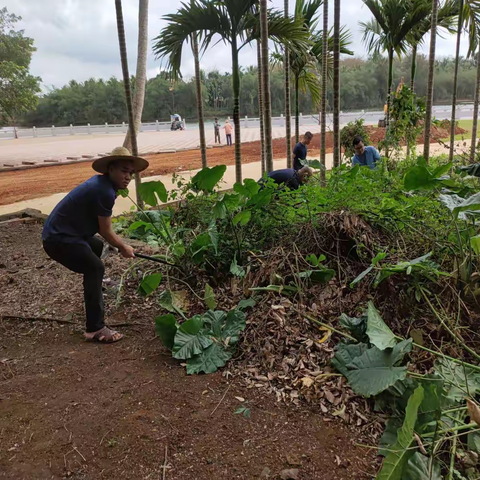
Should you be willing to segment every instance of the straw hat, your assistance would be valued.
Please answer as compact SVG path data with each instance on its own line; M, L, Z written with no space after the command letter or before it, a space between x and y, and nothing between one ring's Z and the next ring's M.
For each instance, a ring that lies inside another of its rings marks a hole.
M133 162L134 166L135 172L140 172L144 170L149 167L149 162L142 158L133 156L127 148L123 147L118 147L113 150L109 156L103 157L96 160L92 163L92 168L99 173L104 174L108 172L109 165L116 160L128 160Z

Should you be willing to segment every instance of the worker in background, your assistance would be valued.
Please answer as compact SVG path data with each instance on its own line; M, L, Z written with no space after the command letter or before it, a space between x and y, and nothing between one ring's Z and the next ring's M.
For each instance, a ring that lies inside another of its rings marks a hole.
M291 169L283 169L269 172L267 175L267 178L271 178L276 184L280 186L284 185L292 190L296 190L303 184L307 183L309 179L313 174L312 168L305 166L299 170ZM262 178L259 182L260 183L264 182Z
M298 143L296 145L293 150L294 158L293 166L294 170L298 171L304 166L301 161L306 160L307 156L307 147L311 142L313 138L313 134L308 130L304 135L303 139Z
M215 140L215 144L217 144L217 140L218 138L218 143L221 144L220 129L220 125L218 121L218 118L215 118L214 123L214 130Z
M352 166L358 165L363 166L367 166L371 169L374 169L378 160L380 160L380 154L376 148L372 146L365 146L364 139L360 136L356 136L353 141L353 146L355 151L355 155L352 159Z
M232 144L232 139L233 125L231 124L230 123L228 119L227 119L223 128L225 129L226 139L227 145L231 146Z
M104 324L104 305L102 289L104 266L101 257L104 244L102 240L94 235L98 233L111 245L117 248L124 258L134 258L134 249L125 243L112 229L112 212L119 190L127 188L134 174L145 170L149 164L145 159L132 156L126 147L117 147L110 156L99 158L93 162L92 168L99 173L78 186L62 199L46 220L42 233L43 247L48 256L72 271L83 275L84 300L86 311L86 339L103 343L112 343L120 340L124 337Z

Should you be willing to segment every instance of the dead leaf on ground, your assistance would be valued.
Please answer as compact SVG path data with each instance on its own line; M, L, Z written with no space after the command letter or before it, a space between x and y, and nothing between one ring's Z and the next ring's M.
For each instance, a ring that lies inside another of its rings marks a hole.
M283 480L298 480L299 476L299 469L285 469L280 472L280 478Z

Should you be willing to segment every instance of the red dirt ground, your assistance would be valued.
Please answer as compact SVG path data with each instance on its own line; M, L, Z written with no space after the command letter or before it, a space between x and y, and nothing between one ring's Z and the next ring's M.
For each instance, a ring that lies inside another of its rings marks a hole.
M62 165L14 171L0 173L0 206L57 193L69 191L92 175L91 163L81 163L77 164ZM177 171L201 168L201 158L199 149L172 154L160 154L147 156L151 166L142 176L160 175L172 173ZM209 166L223 164L234 165L234 148L225 146L207 150ZM256 162L260 160L260 141L242 144L242 163ZM286 158L286 138L273 139L273 154L275 159ZM384 128L366 127L370 130L371 144L376 145L384 138L385 132ZM309 158L319 156L320 140L320 135L315 135L309 149ZM449 132L445 129L433 127L431 139L432 143L449 136ZM329 131L326 144L328 154L333 150L333 134ZM457 134L465 131L457 128ZM423 141L420 137L418 143Z
M114 307L115 297L106 291L106 305L112 321L132 321L133 327L121 329L127 337L115 346L85 343L82 339L82 299L80 278L47 258L41 247L40 224L7 224L0 226L0 417L0 479L161 479L174 480L253 479L279 479L283 469L298 469L298 480L361 480L373 477L375 452L355 446L359 439L358 431L338 420L333 421L312 408L288 406L278 403L259 388L246 388L239 379L223 377L221 373L205 376L187 376L184 368L176 362L155 337L152 319L161 312L159 305L140 298L128 284L121 311L115 314ZM106 259L106 276L116 282L129 262L117 256ZM39 316L67 319L74 323L60 324L53 322L6 320L1 315L26 317ZM234 413L241 404L251 408L251 419ZM165 463L168 467L164 477L162 467Z

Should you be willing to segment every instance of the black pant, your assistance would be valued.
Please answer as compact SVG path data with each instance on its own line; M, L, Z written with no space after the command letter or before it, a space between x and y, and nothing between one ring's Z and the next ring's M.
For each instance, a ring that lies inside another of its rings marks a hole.
M217 139L218 139L218 143L222 143L221 142L220 132L216 130L215 131L215 144L217 143Z
M102 284L104 273L104 265L100 258L103 250L103 242L98 238L92 237L87 240L87 244L79 243L43 242L45 252L53 259L75 273L79 273L83 274L84 297L86 312L86 332L92 332L97 331L104 327L104 306L102 290Z
M226 134L226 139L227 145L232 145L232 135L230 134Z

